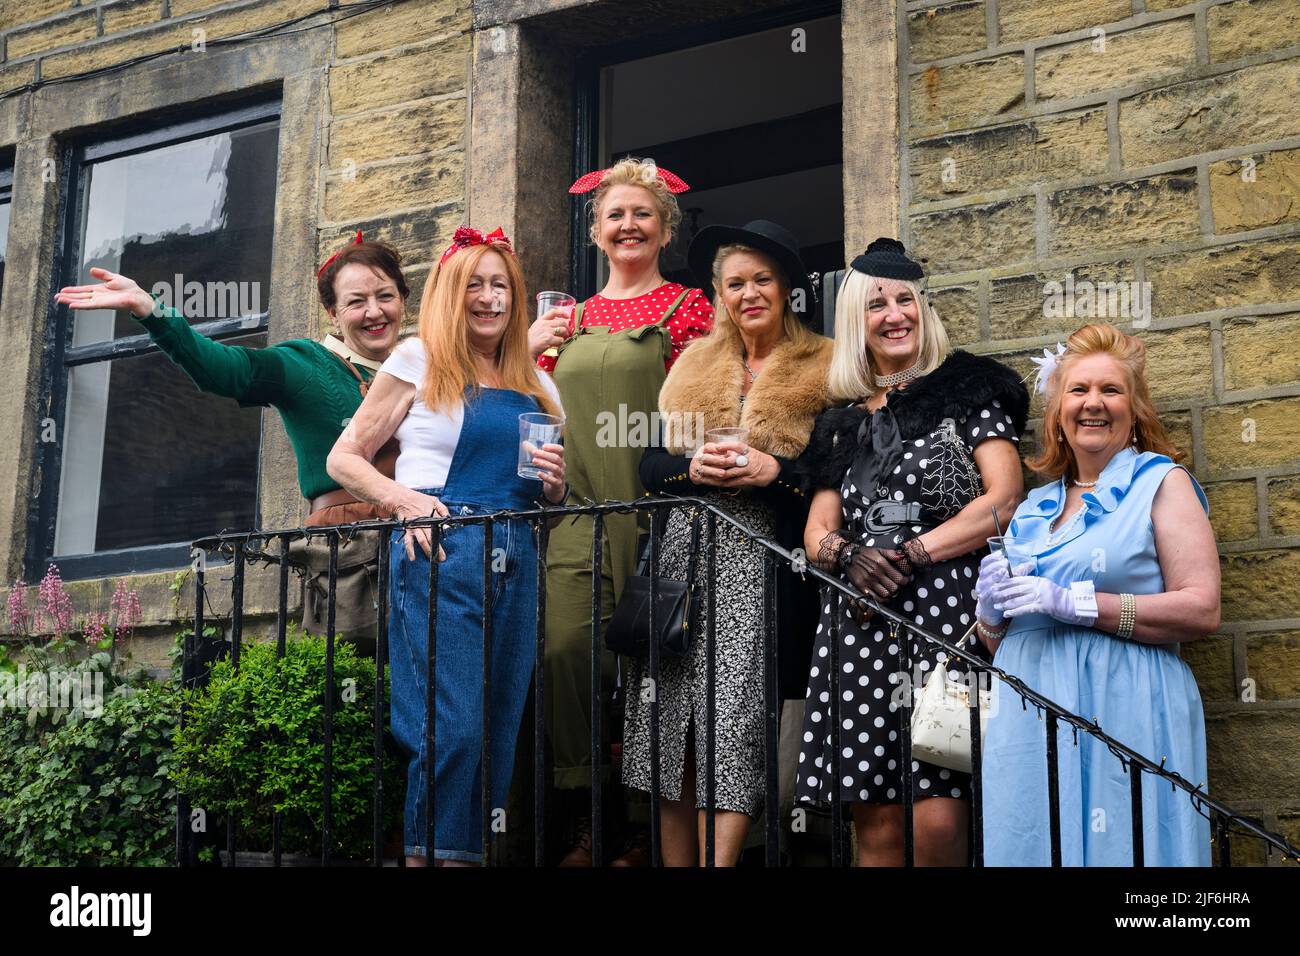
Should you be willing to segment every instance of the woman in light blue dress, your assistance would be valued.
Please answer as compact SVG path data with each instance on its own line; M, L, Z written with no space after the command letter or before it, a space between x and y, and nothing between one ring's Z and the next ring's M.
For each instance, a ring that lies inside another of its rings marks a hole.
M1007 528L1008 557L996 551L983 560L977 583L979 634L995 653L994 664L1068 710L1098 721L1102 730L1144 756L1198 785L1207 783L1203 708L1193 675L1178 653L1177 644L1213 634L1220 621L1218 556L1204 495L1196 481L1172 460L1177 454L1155 413L1144 374L1145 346L1109 325L1091 325L1074 332L1063 352L1044 361L1038 382L1046 395L1042 454L1028 465L1056 481L1032 491ZM1023 708L1014 692L1001 685L997 709L989 721L983 752L985 862L989 865L1050 865L1045 724L1033 707ZM1128 866L1132 864L1130 777L1120 760L1097 740L1061 724L1058 739L1062 863L1068 866ZM1185 793L1145 774L1142 809L1144 862L1148 866L1209 866L1210 826Z

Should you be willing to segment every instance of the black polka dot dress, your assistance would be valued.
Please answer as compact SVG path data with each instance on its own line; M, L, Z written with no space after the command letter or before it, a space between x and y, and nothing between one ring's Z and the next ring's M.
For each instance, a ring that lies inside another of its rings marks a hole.
M841 801L881 804L901 802L899 687L898 644L886 622L874 619L858 624L845 606L839 609L840 780L831 780L831 757L834 746L831 721L830 626L836 607L835 592L823 588L823 605L812 659L799 758L796 798L801 803L827 807L836 791ZM903 459L883 484L874 489L857 489L846 473L841 489L845 529L867 546L892 547L939 524L959 511L983 490L954 479L952 442L960 440L969 452L986 439L1001 438L1019 442L1011 418L996 399L985 407L975 409L963 422L948 422L923 437L903 441ZM890 608L956 644L975 621L975 581L982 549L920 569L889 603ZM913 759L910 769L914 797L969 798L969 776ZM865 517L873 501L920 502L921 523L872 532ZM935 668L947 664L947 655L923 640L911 639L912 687L922 686ZM967 668L955 662L949 666L949 675L960 680ZM978 654L983 650L972 632L966 646Z

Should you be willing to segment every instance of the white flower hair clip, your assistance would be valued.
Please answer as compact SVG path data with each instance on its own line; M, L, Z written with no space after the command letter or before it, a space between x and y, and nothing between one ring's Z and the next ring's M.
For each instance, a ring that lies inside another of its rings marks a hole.
M1066 351L1066 346L1058 341L1055 354L1048 348L1044 348L1042 358L1032 357L1031 360L1038 368L1035 380L1034 387L1036 392L1045 396L1048 382L1059 364L1061 357Z

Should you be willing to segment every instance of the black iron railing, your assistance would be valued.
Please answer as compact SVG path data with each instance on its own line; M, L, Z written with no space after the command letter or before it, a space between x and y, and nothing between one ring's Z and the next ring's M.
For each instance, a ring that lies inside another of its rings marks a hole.
M997 667L907 619L740 522L710 501L694 497L664 498L399 521L372 521L343 526L218 534L193 543L197 555L219 552L230 556L232 606L229 627L229 657L237 668L243 634L244 573L249 559L278 565L277 653L284 656L290 564L286 557L290 541L323 537L329 545L324 731L322 865L331 864L335 611L339 544L361 532L430 527L434 554L449 526L483 524L483 698L481 766L482 849L484 865L492 865L490 740L493 527L499 522L515 518L529 522L537 548L536 662L533 682L534 736L533 756L534 864L541 867L546 861L544 734L545 628L547 519L575 515L593 515L593 567L600 568L604 515L685 507L699 509L706 524L706 582L709 612L704 638L706 667L705 772L706 819L704 853L706 866L715 860L716 669L715 598L717 521L727 522L764 551L764 634L765 864L779 866L777 633L775 599L778 561L831 587L837 603L865 601L887 625L897 647L900 680L912 673L910 634L925 640L968 666L976 678L970 695L972 863L983 866L981 744L978 688L985 674L1045 717L1051 866L1062 865L1058 734L1061 724L1071 726L1076 747L1081 732L1109 748L1131 779L1132 866L1143 866L1142 791L1145 774L1184 792L1197 810L1211 820L1218 865L1231 866L1229 836L1237 834L1262 841L1269 850L1295 860L1300 852L1286 840L1210 797L1202 788L1109 736L1096 722L1070 712ZM388 547L378 549L378 621L374 707L373 865L382 865L384 789L384 667L387 659ZM594 865L603 865L602 701L601 581L595 574L592 589L591 678L591 816ZM435 790L438 561L430 561L426 744L428 781L425 847L435 847ZM913 704L911 690L900 695L901 792L905 865L913 865L915 852L909 711ZM831 616L829 651L831 726L831 778L838 790L841 754L840 613ZM197 561L195 624L183 647L182 682L187 689L202 683L197 654L209 607L204 561ZM660 856L660 757L658 693L649 699L651 793L650 798L651 859ZM841 800L831 799L831 866L846 865L849 847ZM177 856L182 866L195 860L187 797L180 795L177 810ZM651 521L651 594L658 595L661 522ZM659 647L651 640L647 666L652 688L659 688ZM238 820L226 820L227 859L234 865ZM273 865L281 865L279 817L272 826ZM654 634L656 600L650 600L650 631Z

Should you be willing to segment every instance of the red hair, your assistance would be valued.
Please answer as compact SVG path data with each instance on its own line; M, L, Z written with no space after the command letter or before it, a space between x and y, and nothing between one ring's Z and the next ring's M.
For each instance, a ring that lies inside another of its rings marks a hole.
M1185 456L1173 445L1154 407L1146 377L1146 346L1141 340L1108 324L1098 323L1084 326L1072 333L1066 343L1066 350L1048 381L1040 454L1026 461L1029 468L1051 480L1078 475L1078 466L1072 449L1062 436L1060 421L1064 381L1070 367L1079 359L1091 355L1104 354L1109 356L1123 369L1134 417L1135 446L1139 452L1152 451L1178 461Z
M502 387L532 396L546 413L560 415L550 394L543 386L528 346L527 294L522 270L515 256L489 245L474 245L457 251L437 267L424 288L419 315L419 335L423 343L427 361L427 371L421 398L431 411L446 411L462 401L466 387L478 388L478 373L469 344L469 330L465 302L470 279L481 258L489 252L496 252L504 262L511 289L511 303L508 322L498 349L499 373Z

